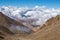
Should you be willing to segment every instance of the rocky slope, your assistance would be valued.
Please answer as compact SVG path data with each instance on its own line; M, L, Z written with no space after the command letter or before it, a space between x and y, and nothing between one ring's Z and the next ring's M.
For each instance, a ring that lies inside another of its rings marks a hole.
M8 24L20 25L21 26L25 26L20 22L18 22L14 20L9 18L10 17L4 16L1 12L0 14L0 39L3 40L1 39L8 40L60 40L60 16L59 15L54 18L49 19L43 26L44 27L40 28L37 32L32 33L28 35L29 34L23 34L25 33L21 34L12 35L13 34L15 33L9 30L10 25ZM11 34L11 35L10 35L10 34Z
M59 15L54 18L51 18L51 19L47 21L45 25L42 25L44 26L37 31L37 32L29 34L29 35L24 34L22 35L19 34L14 37L14 35L11 39L11 37L5 38L9 40L10 39L11 40L60 40L60 16ZM15 39L13 39L13 38L14 38Z
M4 37L10 35L14 35L16 33L23 33L23 32L19 30L20 31L16 30L10 29L11 25L10 24L14 25L18 26L17 25L26 27L24 26L26 25L23 25L19 20L19 22L10 18L9 17L4 15L4 14L0 12L0 38L4 39ZM24 29L24 28L23 27L23 29Z

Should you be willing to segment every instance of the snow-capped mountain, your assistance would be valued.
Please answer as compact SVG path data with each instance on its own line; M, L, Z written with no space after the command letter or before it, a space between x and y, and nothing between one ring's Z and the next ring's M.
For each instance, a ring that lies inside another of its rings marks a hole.
M1 12L5 15L15 20L18 20L19 19L23 21L23 23L28 22L30 24L36 26L34 25L38 25L43 26L41 25L45 24L46 21L53 17L57 17L55 16L60 15L60 9L56 8L57 9L53 8L48 8L44 6L39 7L41 6L36 6L36 7L29 9L31 8L20 8L14 7L10 7L2 6L4 7L0 7L0 12Z

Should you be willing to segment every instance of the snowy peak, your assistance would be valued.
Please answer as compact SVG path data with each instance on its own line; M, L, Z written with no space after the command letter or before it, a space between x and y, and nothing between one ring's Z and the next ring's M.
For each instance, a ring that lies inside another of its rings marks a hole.
M26 7L22 8L12 7L8 7L2 6L4 7L0 7L0 12L1 12L5 15L15 20L21 19L19 20L25 21L22 23L26 22L30 23L32 25L38 25L43 26L41 25L45 24L46 21L53 17L57 17L55 16L60 15L60 9L56 8L57 9L53 8L48 8L44 6L39 7L41 6L34 6L36 7L29 9L31 8ZM33 20L33 21L32 22L32 20Z

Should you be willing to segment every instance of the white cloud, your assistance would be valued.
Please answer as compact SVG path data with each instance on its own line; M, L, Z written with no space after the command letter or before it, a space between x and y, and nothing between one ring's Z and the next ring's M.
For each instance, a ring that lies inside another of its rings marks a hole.
M9 17L16 20L18 19L16 18L20 19L26 22L27 22L27 18L28 20L29 18L28 23L32 24L30 25L38 25L43 26L41 25L45 24L46 21L53 17L57 17L55 16L60 15L60 9L56 8L58 9L52 8L48 8L45 6L40 6L42 7L38 6L34 6L36 7L30 9L30 8L27 7L25 8L26 7L22 8L10 7L1 7L0 10L2 12ZM31 21L34 20L36 21ZM24 19L25 19L26 20L24 20ZM30 20L30 21L29 22L29 20ZM24 23L25 22L23 22L23 23ZM30 23L30 22L31 22L32 23Z

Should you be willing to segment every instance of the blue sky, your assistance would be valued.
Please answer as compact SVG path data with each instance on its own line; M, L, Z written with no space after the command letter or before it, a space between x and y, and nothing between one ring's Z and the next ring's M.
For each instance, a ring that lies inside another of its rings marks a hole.
M13 6L22 7L26 6L31 7L33 7L37 5L40 6L45 6L50 7L54 8L52 7L56 8L60 8L60 0L0 0L0 6Z

